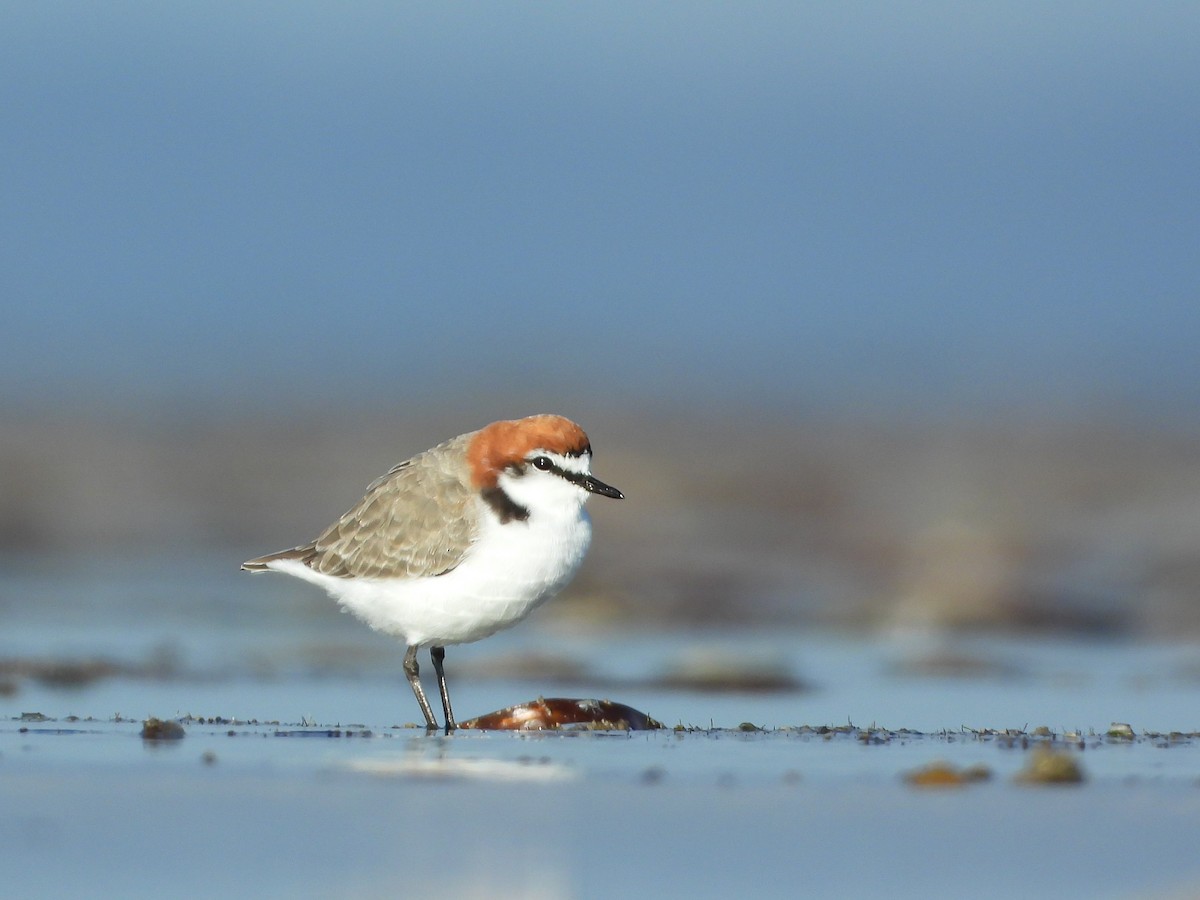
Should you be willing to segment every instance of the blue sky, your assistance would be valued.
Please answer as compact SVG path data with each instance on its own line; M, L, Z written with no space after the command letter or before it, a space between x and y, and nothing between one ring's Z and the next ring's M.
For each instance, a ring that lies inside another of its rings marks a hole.
M0 292L4 305L0 390L16 403L70 402L98 395L133 404L187 398L254 409L281 405L446 402L485 392L567 410L573 403L725 402L793 409L1151 409L1186 420L1200 400L1200 9L1193 3L564 4L86 3L4 4L0 46Z

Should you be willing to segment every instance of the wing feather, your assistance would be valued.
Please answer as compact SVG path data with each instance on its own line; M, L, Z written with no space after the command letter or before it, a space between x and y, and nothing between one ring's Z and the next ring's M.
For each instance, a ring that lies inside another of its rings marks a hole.
M309 544L257 558L242 565L249 571L264 571L272 560L296 559L318 572L337 577L434 577L454 569L464 558L475 538L480 510L478 491L472 486L465 450L474 433L468 433L396 465L390 471L371 483L362 499Z
M313 542L313 556L305 562L318 572L341 577L431 577L450 571L460 563L473 542L478 522L479 506L466 461L464 448L472 435L463 435L395 466L369 486L364 497Z

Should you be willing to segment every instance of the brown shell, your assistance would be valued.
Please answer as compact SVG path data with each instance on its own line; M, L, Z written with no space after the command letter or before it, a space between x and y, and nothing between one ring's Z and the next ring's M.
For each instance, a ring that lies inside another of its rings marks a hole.
M644 713L624 704L608 700L539 697L535 700L503 709L459 723L460 729L500 730L653 730L664 726Z

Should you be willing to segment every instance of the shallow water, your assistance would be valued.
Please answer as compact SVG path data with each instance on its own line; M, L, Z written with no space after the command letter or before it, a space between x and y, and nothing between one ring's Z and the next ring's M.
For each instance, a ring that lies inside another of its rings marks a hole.
M611 697L687 730L612 734L457 733L449 738L402 726L418 713L400 672L400 649L281 580L212 576L210 560L184 566L10 572L0 580L0 659L108 659L126 669L69 687L18 675L0 700L0 848L6 891L26 896L111 895L391 896L433 891L449 896L597 897L636 892L697 896L886 890L891 895L1179 897L1200 893L1200 646L1019 639L893 638L806 632L588 633L550 614L475 646L449 649L447 667L460 719L541 695ZM797 679L806 688L755 693L667 688L663 678L696 662L718 660L731 675L746 665ZM1087 776L1082 786L1029 787L1013 781L1042 739L987 732L1045 725ZM989 768L990 781L953 789L913 789L902 776L937 759ZM185 719L182 741L143 742L140 719L149 716L225 719ZM534 655L544 658L523 677L497 674ZM1133 741L1104 736L1113 721L1132 724ZM851 721L856 730L821 734L801 726L842 726Z
M477 734L431 737L407 729L349 736L286 727L188 723L186 738L163 745L142 742L138 723L40 723L23 727L6 722L0 732L0 791L6 811L0 833L6 885L18 896L210 896L392 896L434 890L446 896L595 897L648 892L669 896L794 895L803 889L826 893L885 891L890 895L1057 896L1192 896L1200 884L1195 840L1200 831L1199 753L1194 739L1165 750L1146 740L1116 747L1099 741L1080 753L1090 780L1079 787L1019 787L1010 780L1028 752L997 740L935 736L894 737L881 743L794 733ZM957 789L919 790L906 786L897 774L934 758L990 766L995 776L987 783Z

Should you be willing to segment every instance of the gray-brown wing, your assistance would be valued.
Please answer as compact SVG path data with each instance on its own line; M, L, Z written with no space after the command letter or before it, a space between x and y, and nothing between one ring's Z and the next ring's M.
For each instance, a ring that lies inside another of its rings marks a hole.
M454 446L471 437L466 435L403 462L369 486L364 497L313 542L311 554L303 560L316 571L339 577L426 577L444 573L457 566L472 543L478 516L477 492L472 488L463 454Z

